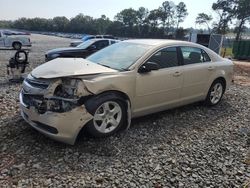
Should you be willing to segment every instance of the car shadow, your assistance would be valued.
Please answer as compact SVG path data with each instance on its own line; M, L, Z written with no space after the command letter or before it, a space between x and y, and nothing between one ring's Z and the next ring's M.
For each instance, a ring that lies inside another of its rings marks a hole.
M18 50L11 48L0 48L0 51L18 51ZM33 49L29 48L21 48L23 49L19 49L22 50L29 51L29 52Z

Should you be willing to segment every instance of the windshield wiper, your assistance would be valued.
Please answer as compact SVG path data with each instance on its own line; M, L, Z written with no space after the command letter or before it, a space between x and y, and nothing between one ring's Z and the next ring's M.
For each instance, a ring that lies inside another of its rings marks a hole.
M128 71L128 69L124 68L114 68L104 64L98 63L96 64L98 64L105 67L113 69L120 71L122 70L123 71Z
M120 70L127 71L130 69L124 68L120 68Z
M98 63L96 64L98 64L105 67L113 69L113 68L110 67L110 66Z

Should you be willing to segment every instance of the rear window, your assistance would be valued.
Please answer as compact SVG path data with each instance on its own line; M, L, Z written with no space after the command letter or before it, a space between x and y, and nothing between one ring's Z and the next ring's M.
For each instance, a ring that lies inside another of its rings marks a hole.
M211 60L207 53L203 50L199 48L191 47L180 47L181 49L182 54L183 58L183 61L184 65L200 63L206 62L210 62Z

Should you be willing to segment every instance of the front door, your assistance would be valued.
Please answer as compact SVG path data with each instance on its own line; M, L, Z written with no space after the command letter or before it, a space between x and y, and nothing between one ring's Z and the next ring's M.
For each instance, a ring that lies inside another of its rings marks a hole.
M168 47L170 48L165 48L153 54L146 62L153 62L159 64L159 70L155 70L150 72L144 73L137 73L136 84L136 96L135 100L134 111L135 115L142 115L154 112L163 110L169 107L173 107L179 103L181 88L182 90L183 73L179 64L177 52L177 47Z

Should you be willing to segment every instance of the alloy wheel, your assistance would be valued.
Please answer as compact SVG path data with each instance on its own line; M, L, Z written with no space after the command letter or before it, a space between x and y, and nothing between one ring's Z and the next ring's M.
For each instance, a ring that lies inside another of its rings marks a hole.
M116 129L119 125L121 121L122 117L122 110L119 104L113 101L108 101L104 103L103 103L96 111L93 118L93 123L95 127L100 133L104 133L106 134L111 132Z
M223 88L222 84L218 82L218 83L215 84L212 89L210 95L210 100L212 104L217 104L220 100L223 94Z

